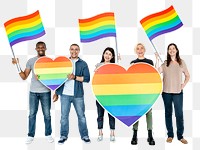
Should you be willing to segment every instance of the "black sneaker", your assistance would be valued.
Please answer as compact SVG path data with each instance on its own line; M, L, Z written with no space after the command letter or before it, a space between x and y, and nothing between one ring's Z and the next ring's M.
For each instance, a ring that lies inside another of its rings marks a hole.
M81 140L85 141L84 142L88 144L92 142L91 141L89 138L85 138Z
M58 142L59 145L65 144L63 143L68 139L66 138L61 137L59 141Z

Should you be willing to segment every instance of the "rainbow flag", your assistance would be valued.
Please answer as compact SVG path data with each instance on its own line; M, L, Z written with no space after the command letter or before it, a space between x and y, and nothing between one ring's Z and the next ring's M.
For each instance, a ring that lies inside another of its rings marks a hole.
M4 24L8 38L9 42L11 47L16 44L20 42L34 39L38 38L44 35L45 33L45 31L42 22L39 12L40 11L37 11L32 14L26 16L15 18L10 20L5 23Z
M109 37L116 37L115 21L114 17L114 13L110 12L108 12L106 13L100 14L96 16L86 19L79 19L80 37L81 42L85 43L87 42L91 42L102 38Z
M173 6L170 6L169 8L163 11L153 14L150 15L142 19L140 22L146 33L149 39L152 40L156 37L162 34L163 34L174 31L182 26L183 26L183 24L175 10Z
M127 71L122 67L116 64L107 64L99 68L95 73L93 77L92 83L93 91L100 104L111 114L122 122L128 126L132 125L135 122L149 110L155 102L160 94L162 90L162 81L160 75L154 67L148 64L144 63L136 63L130 67Z

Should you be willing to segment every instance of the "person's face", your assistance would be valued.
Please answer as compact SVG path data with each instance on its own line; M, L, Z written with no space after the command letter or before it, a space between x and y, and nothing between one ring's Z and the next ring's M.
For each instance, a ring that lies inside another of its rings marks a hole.
M45 56L45 54L46 48L44 44L38 44L35 49L36 49L37 52L39 57Z
M176 56L177 51L174 45L171 45L168 50L169 55L172 57L172 56Z
M144 57L145 51L144 47L142 45L138 45L136 49L136 53L138 56L139 57Z
M113 57L112 53L108 50L106 50L103 56L104 56L105 63L106 62L110 62Z
M80 50L78 46L72 45L70 48L70 55L72 59L77 59L79 54Z

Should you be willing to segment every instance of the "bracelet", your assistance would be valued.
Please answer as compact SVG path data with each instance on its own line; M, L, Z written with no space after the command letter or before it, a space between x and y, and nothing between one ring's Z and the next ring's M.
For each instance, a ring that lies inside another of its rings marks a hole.
M76 80L76 76L77 77L75 74L74 80Z

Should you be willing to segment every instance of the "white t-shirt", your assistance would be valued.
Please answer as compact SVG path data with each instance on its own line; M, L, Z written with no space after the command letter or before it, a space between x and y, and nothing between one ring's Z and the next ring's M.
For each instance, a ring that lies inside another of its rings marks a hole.
M62 95L63 93L63 95L74 96L74 85L75 81L73 80L67 80L65 83L63 91ZM73 73L75 76L75 70L76 68L75 63L79 60L77 59L75 60L71 60L73 64Z

